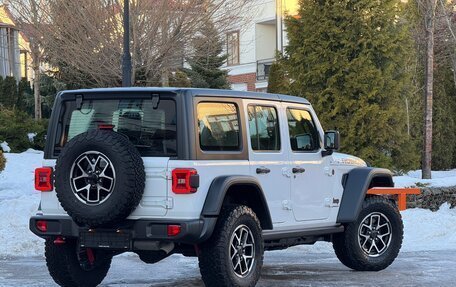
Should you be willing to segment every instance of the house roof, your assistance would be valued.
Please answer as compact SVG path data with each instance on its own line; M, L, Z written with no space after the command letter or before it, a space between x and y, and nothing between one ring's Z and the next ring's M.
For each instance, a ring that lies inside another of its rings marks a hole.
M1 4L0 7L0 25L5 26L11 27L15 27L16 26L15 24L14 17L10 11L7 4Z
M4 27L13 29L18 30L25 41L29 42L29 40L27 36L18 28L16 24L16 20L14 16L11 12L7 4L0 4L0 27Z

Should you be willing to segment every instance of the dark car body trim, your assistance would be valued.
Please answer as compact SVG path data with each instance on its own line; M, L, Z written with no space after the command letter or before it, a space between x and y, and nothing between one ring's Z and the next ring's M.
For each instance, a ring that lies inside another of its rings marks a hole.
M328 235L338 233L344 232L344 226L340 225L341 226L328 227L308 229L301 229L282 231L263 231L263 239L266 241L286 239L293 238L299 238L312 237Z
M257 179L251 176L239 175L230 175L228 176L220 176L215 178L211 184L209 188L208 194L205 201L202 213L202 217L215 217L219 215L221 211L223 203L225 199L227 193L230 187L237 185L244 185L251 186L257 189L259 193L259 200L263 206L266 216L265 220L266 220L265 226L268 227L262 229L272 229L272 221L270 213L265 196L260 184Z
M192 88L171 88L149 87L133 87L129 88L100 88L92 89L68 90L61 93L79 94L92 93L128 93L132 92L137 93L153 92L160 93L185 93L194 96L205 95L213 97L226 97L246 99L253 99L274 101L296 103L310 105L309 101L301 97L279 94L275 94L254 92L240 91L216 89Z
M145 240L158 241L166 241L187 244L195 244L203 242L209 238L215 225L216 218L202 218L194 220L175 220L171 219L161 220L149 220L145 219L133 220L126 220L108 229L104 228L96 229L102 231L115 231L119 230L123 232L128 232L132 234L132 242ZM38 236L43 238L68 237L78 238L81 231L87 231L88 228L79 226L68 216L42 216L38 215L30 218L29 227L32 232ZM167 235L167 225L181 225L181 231L179 235L171 237ZM47 232L43 232L37 229L36 224L37 220L45 220L48 224L48 228Z
M367 167L357 168L350 171L343 179L344 190L338 215L337 219L337 223L349 223L356 220L361 210L363 202L366 196L366 194L371 185L372 180L377 177L383 177L388 179L390 187L394 187L391 170Z

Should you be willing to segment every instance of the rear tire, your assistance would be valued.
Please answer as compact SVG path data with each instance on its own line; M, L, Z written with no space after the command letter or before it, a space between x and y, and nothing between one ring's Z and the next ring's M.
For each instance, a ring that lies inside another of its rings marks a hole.
M94 260L92 264L86 260L87 258L82 255L86 250L79 250L81 255L78 255L78 249L75 241L67 241L65 244L59 245L54 244L53 240L47 238L45 245L45 256L48 269L51 276L58 285L68 287L94 287L100 284L106 276L110 268L112 256L101 251L93 250Z
M340 261L346 266L352 269L360 271L379 271L384 269L391 265L396 258L401 248L403 237L403 222L399 211L396 205L391 201L385 198L376 196L368 198L364 201L362 209L356 221L347 225L344 233L334 235L333 242L333 246L336 254Z
M200 271L206 287L251 287L255 286L260 277L263 260L264 246L262 236L262 232L259 220L253 210L246 206L227 206L222 210L212 237L200 247L199 261Z

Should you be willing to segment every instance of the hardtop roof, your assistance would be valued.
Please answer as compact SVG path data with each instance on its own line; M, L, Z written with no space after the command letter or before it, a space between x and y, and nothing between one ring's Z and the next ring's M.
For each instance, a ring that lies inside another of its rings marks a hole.
M206 89L196 88L173 88L151 87L130 87L126 88L102 88L88 89L70 90L62 91L59 96L66 94L76 94L95 93L99 94L108 93L123 93L142 92L140 93L149 92L180 93L186 93L195 96L224 97L254 99L275 101L284 102L297 103L310 105L310 102L304 98L293 96L278 94L274 94L254 92L237 91L229 90Z

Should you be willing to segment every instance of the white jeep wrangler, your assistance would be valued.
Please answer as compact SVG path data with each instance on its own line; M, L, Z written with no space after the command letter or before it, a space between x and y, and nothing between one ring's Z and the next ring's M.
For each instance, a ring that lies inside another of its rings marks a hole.
M129 88L64 91L58 94L48 129L44 167L36 170L35 185L43 193L37 215L30 219L31 231L46 240L45 255L50 274L60 286L95 286L101 283L108 271L113 256L126 252L136 252L145 263L155 263L173 254L198 257L202 278L206 286L255 286L260 276L264 251L282 249L296 245L327 241L332 242L337 256L343 264L353 269L375 271L388 267L397 256L402 243L403 227L400 213L394 201L388 198L366 194L371 187L393 187L392 174L387 170L367 167L365 162L355 157L333 152L339 147L339 133L332 131L324 132L310 103L302 98L282 95L199 89L151 88Z

